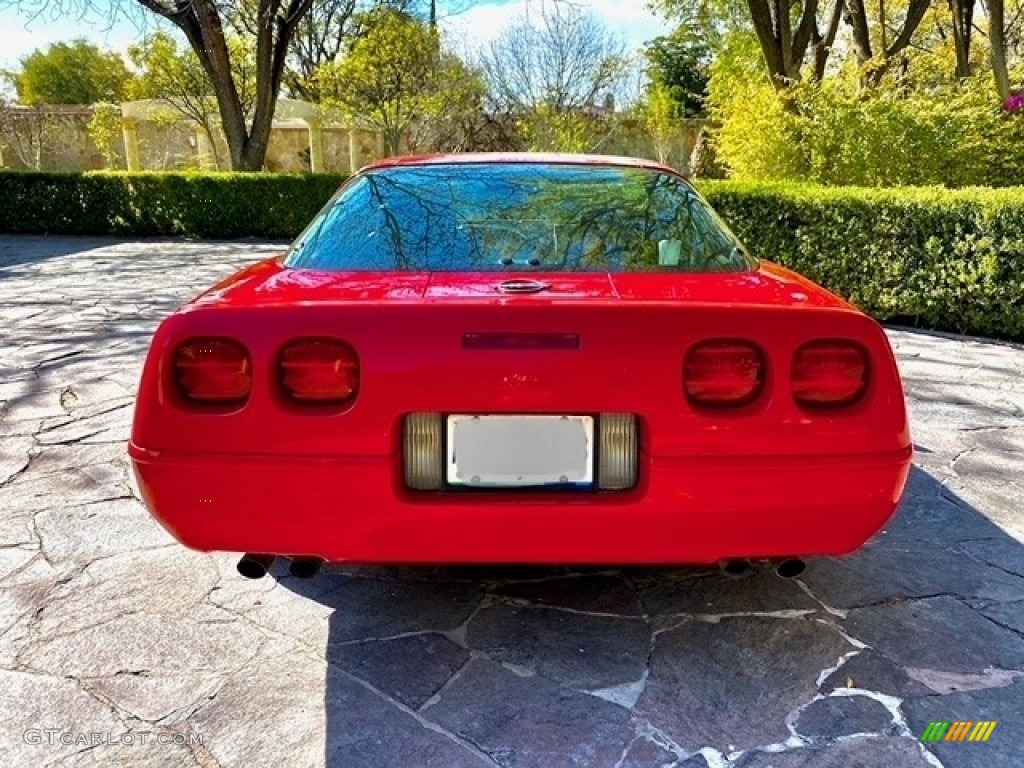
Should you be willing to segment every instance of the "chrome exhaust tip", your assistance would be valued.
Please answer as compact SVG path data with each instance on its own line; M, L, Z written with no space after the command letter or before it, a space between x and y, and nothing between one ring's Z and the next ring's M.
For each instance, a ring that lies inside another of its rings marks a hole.
M806 569L806 565L803 560L796 558L792 558L781 561L776 568L776 572L779 577L786 579L792 579L800 576Z
M238 561L237 568L239 574L248 579L259 579L265 576L275 559L275 555L247 553Z
M291 575L297 578L304 579L312 578L317 575L324 561L319 558L293 558L290 563L289 567L289 571Z
M739 578L752 571L752 565L749 560L739 559L741 560L729 560L721 562L719 566L722 573L731 578Z

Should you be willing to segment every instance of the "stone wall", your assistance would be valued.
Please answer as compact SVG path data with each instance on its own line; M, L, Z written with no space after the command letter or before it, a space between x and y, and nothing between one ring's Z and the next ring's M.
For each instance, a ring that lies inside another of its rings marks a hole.
M41 141L39 170L78 171L105 168L105 157L89 136L87 128L93 110L87 107L54 107L38 108L0 107L0 167L22 169L35 167L36 153ZM175 123L164 120L133 120L138 149L139 167L144 170L186 170L216 167L208 139L193 123L185 120ZM345 173L386 155L383 137L375 132L328 124L321 127L322 170ZM267 170L278 172L310 172L310 129L303 121L285 120L273 128L266 163ZM659 160L659 153L642 125L636 121L617 121L591 150L598 153L645 157ZM676 137L669 144L664 161L688 174L691 155L702 125L700 121L681 121ZM126 168L125 142L120 136L114 143L114 168ZM229 166L227 146L221 135L217 143L221 170Z
M103 168L104 162L102 154L89 137L87 127L93 111L87 107L1 107L0 112L0 167L19 169L33 168L48 171L82 170Z

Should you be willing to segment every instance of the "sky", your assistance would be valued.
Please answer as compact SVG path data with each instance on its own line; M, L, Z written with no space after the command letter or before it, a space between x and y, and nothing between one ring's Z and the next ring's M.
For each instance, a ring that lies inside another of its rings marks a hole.
M99 11L83 18L44 11L34 18L10 6L0 7L0 68L17 68L19 61L37 48L44 48L52 43L84 37L99 47L123 52L146 33L159 27L154 14L142 12L133 0L122 0L122 5L132 10L132 18L121 17L112 22L106 8L119 0L95 0L94 5ZM439 0L439 16L450 43L457 52L465 53L485 44L498 35L502 29L527 13L538 15L559 0ZM620 34L630 49L636 49L649 39L666 32L665 23L647 9L645 0L563 0L578 8L592 11L612 29Z

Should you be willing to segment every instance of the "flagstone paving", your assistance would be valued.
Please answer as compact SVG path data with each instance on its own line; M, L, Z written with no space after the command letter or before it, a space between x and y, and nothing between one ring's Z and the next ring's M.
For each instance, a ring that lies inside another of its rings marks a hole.
M125 455L135 387L150 336L159 320L186 298L242 265L279 249L273 244L0 236L0 740L5 764L24 766L358 766L682 767L969 766L1020 768L1024 727L1024 347L897 330L890 333L908 389L917 453L906 501L887 529L855 557L817 561L795 582L764 570L736 580L706 569L432 568L331 567L309 582L293 579L279 562L264 580L247 581L235 573L236 555L194 553L178 545L145 513ZM989 742L921 744L918 738L931 720L998 720Z

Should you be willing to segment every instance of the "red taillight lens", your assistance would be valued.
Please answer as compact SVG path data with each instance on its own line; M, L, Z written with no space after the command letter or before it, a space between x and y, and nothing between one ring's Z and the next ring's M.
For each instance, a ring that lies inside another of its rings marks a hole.
M793 360L791 375L793 396L799 404L809 407L831 407L849 405L859 400L867 389L868 377L868 363L866 354L860 346L852 342L836 341L816 341L805 344L797 350Z
M296 401L315 404L341 404L354 398L358 390L359 378L359 362L354 349L343 341L330 339L309 339L292 342L282 351L279 364L281 385L288 396Z
M243 403L250 395L252 383L252 368L249 353L241 343L228 339L209 338L190 340L177 349L174 358L174 377L179 392L187 400L199 403L215 405L230 405Z
M763 357L759 350L750 343L739 341L708 341L693 347L687 355L684 370L684 381L686 394L691 400L704 405L721 405L736 406L746 404L756 399L763 386L765 370Z

